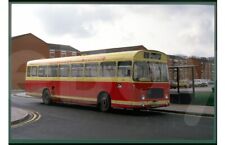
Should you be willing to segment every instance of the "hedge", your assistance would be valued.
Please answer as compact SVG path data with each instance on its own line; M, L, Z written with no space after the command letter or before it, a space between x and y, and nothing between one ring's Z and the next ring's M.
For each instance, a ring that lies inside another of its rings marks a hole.
M195 95L196 96L192 99L191 104L200 105L214 106L214 93L212 92L196 92Z

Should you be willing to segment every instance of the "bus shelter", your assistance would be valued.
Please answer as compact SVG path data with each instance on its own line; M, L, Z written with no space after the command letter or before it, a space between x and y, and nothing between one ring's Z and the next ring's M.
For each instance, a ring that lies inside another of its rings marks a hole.
M179 66L169 66L169 69L175 72L176 76L175 79L176 77L177 88L176 93L171 93L171 102L174 103L183 103L187 104L191 103L191 100L193 100L195 96L195 91L194 78L195 78L194 74L194 70L196 66L194 65L181 65ZM182 92L180 90L180 70L183 69L191 69L191 81L192 93ZM186 101L183 101L184 100Z

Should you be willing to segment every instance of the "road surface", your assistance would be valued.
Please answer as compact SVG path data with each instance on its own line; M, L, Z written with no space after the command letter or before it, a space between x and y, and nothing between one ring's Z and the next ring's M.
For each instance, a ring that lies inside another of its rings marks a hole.
M33 111L36 111L41 114L41 118L35 122L18 127L10 129L10 139L21 139L44 140L49 140L54 142L60 140L66 141L70 140L75 141L84 140L111 141L109 142L118 141L145 141L149 142L160 141L158 142L165 141L167 142L176 140L176 142L191 141L203 141L214 140L216 131L214 123L215 119L211 117L203 117L179 114L165 113L150 111L135 112L132 110L128 110L116 109L108 113L99 112L95 107L88 107L73 105L64 105L60 104L47 106L42 103L41 99L31 97L29 98L25 97L11 96L11 105L17 107Z

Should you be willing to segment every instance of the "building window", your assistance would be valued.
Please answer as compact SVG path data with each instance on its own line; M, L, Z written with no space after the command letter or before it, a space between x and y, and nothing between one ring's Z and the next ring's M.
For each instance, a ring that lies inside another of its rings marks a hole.
M61 51L61 57L66 57L66 51Z
M76 56L77 54L77 52L73 51L72 52L72 56Z
M54 58L55 56L55 50L53 49L51 49L49 53L50 53L50 58Z

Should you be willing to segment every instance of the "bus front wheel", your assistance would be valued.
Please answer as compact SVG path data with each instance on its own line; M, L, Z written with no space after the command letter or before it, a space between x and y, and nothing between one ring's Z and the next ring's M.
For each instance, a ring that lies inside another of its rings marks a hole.
M43 103L47 105L51 104L51 97L50 93L48 89L45 89L43 92L42 97Z
M109 111L111 108L111 101L109 95L106 93L101 93L99 99L99 107L100 111L105 112Z

